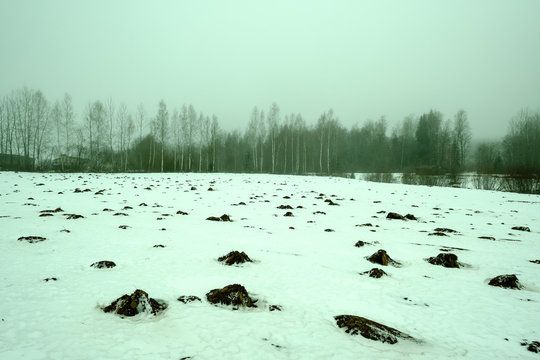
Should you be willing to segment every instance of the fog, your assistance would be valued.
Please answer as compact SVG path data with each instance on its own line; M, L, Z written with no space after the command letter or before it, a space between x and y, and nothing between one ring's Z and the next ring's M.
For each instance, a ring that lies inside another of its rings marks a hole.
M536 1L478 1L275 1L262 3L249 1L146 2L116 1L0 1L0 97L23 86L39 89L51 99L60 99L65 92L72 95L78 117L88 102L111 97L118 102L125 102L132 111L141 102L150 114L156 113L159 100L163 98L171 108L188 102L208 114L215 114L225 129L245 129L253 106L267 109L274 100L284 113L301 113L308 123L314 123L321 113L332 107L341 124L348 126L385 115L391 126L410 114L419 115L434 108L450 119L460 108L467 111L474 137L502 137L506 131L509 119L525 106L536 110L540 105L540 2Z

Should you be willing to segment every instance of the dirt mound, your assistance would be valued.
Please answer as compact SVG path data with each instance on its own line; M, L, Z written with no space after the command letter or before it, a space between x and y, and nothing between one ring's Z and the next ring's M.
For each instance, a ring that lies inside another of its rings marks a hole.
M245 252L233 251L232 251L227 254L223 256L218 258L218 261L223 262L227 265L241 264L242 263L249 262L253 262L252 261Z
M525 340L520 344L523 346L527 346L527 350L534 353L539 353L540 351L540 342L538 341L531 341L530 343Z
M450 253L440 253L435 257L431 257L427 259L426 259L430 264L434 265L438 265L449 268L459 268L460 266L457 260L458 259L457 255Z
M398 339L415 340L413 337L396 329L387 326L365 318L353 315L340 315L334 317L339 328L346 328L346 333L353 335L360 335L368 339L378 341L385 343L394 344L398 342Z
M112 268L116 266L116 264L112 261L99 261L89 265L92 267L101 269L102 268Z
M457 231L453 229L449 228L435 228L434 230L435 232L450 233L457 233Z
M371 270L360 273L361 275L365 275L367 274L370 276L368 277L376 278L380 278L383 276L387 276L388 274L381 269L377 268L372 268Z
M105 313L113 312L116 314L123 316L134 316L138 314L143 313L155 315L167 308L167 304L163 301L154 299L149 297L147 292L137 289L130 295L126 294L117 299L103 309Z
M22 241L24 240L30 243L35 243L43 241L47 240L46 239L45 237L37 236L24 236L18 238L18 241Z
M195 296L180 296L177 300L185 304L190 302L194 302L196 301L200 302L202 301L199 297Z
M404 217L405 219L417 221L418 219L412 214L406 214Z
M63 210L59 207L53 210L43 210L39 212L41 213L54 213L61 212L65 211Z
M521 226L514 226L516 227L512 227L512 230L522 231L526 232L530 232L530 228L529 227Z
M214 289L208 292L206 295L207 300L213 304L233 305L233 309L237 309L240 307L258 307L254 304L258 301L252 299L249 295L246 289L242 285L236 284L226 286L221 289Z
M281 205L277 207L278 209L285 210L289 210L293 209L292 206L288 205Z
M389 256L385 250L381 249L380 249L369 257L367 257L367 260L373 263L379 264L385 266L390 265L394 266L398 266L401 264L400 263L394 260Z
M518 277L514 274L509 274L505 275L500 275L493 278L489 281L488 285L506 288L513 289L518 289L518 290L522 288L522 286L519 282Z
M213 216L207 218L206 220L212 221L223 222L232 222L229 215L225 214L224 213L221 217L217 217Z
M389 212L386 217L388 219L394 219L401 220L405 220L404 216L401 215L397 213L393 212Z
M282 216L288 217L292 217L294 216L292 212L289 211L287 212Z

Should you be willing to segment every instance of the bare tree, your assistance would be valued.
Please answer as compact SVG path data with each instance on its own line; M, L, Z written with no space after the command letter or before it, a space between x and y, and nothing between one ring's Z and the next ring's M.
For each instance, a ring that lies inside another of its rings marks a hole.
M280 115L280 111L278 105L274 102L271 106L267 118L268 128L268 132L269 139L271 146L271 163L272 167L271 168L272 173L275 173L277 157L277 138L279 127Z
M181 167L182 171L186 170L184 153L186 148L186 144L190 143L189 142L189 116L188 109L185 104L184 104L181 109L180 114L180 124L182 136L181 162Z
M217 171L217 158L216 154L217 150L217 146L219 131L219 126L217 116L213 115L212 118L212 122L210 132L210 138L212 149L212 160L211 171Z
M167 108L165 102L162 100L160 100L158 112L155 119L158 132L159 138L161 145L161 156L160 171L163 172L164 168L164 154L165 142L167 138L168 126L169 116Z
M63 134L62 111L60 103L56 101L50 112L50 116L55 128L56 144L53 153L60 159L61 171L65 171L64 164L64 157L62 151L63 137L62 139Z
M327 113L323 113L319 118L317 122L317 128L316 126L319 142L319 172L322 173L323 171L323 150L325 135L327 133L328 121L328 115Z
M171 118L171 131L173 139L173 171L175 172L177 171L178 155L179 150L181 146L181 133L182 135L180 117L179 111L175 109Z
M258 157L257 153L258 145L258 136L257 131L258 133L259 119L259 112L257 108L258 107L254 107L251 114L250 121L247 128L246 133L246 137L247 141L250 145L252 153L253 167L254 171L257 171L258 167Z
M192 167L192 153L193 139L196 131L197 119L197 114L192 104L190 104L188 109L186 136L187 134L188 156L188 171L191 171Z
M103 105L100 101L96 101L87 105L85 119L86 129L88 137L89 151L90 160L99 168L101 167L101 146L103 138L104 129L105 109Z
M263 172L264 150L264 141L266 137L266 133L267 133L265 126L265 115L263 111L264 110L261 110L259 116L257 135L260 148L259 155L260 155L260 159L259 164L260 170L258 170L262 173Z
M63 153L69 156L71 148L71 136L73 129L75 118L72 101L72 99L70 95L66 93L61 104L62 116L62 121L64 136L64 146Z
M110 151L110 168L113 169L114 167L114 149L113 145L114 141L114 126L115 110L115 106L113 100L109 97L105 104L105 112L107 132L108 148L109 153Z
M139 104L137 108L136 122L137 126L138 136L138 141L142 143L143 137L143 133L145 125L145 119L146 117L145 110L142 104ZM142 153L139 154L140 169L142 170L143 166L142 160Z
M125 104L120 104L116 113L116 123L118 128L117 130L118 134L117 138L118 142L118 152L120 156L120 169L125 169L127 165L123 163L128 158L124 155L127 153L128 143L128 131L129 121L132 120L130 115Z
M464 110L459 110L456 114L454 118L454 129L453 133L456 150L457 166L458 170L462 170L465 165L465 161L467 152L470 144L471 136L470 126L468 121L467 114Z

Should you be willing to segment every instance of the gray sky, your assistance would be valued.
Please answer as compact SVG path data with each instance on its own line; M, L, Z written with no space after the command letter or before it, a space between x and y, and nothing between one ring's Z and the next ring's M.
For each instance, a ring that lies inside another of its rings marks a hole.
M23 86L42 90L49 100L61 98L66 91L72 95L79 116L88 101L112 97L117 103L125 102L133 112L140 101L153 116L162 97L171 109L187 102L209 115L215 113L225 129L244 129L254 105L267 110L272 101L277 102L283 113L300 112L310 124L324 111L331 107L345 126L384 115L392 125L410 114L420 115L434 107L450 119L460 108L467 110L474 137L499 137L505 134L509 119L524 107L540 109L540 0L358 1L106 1L54 1L0 0L0 96Z

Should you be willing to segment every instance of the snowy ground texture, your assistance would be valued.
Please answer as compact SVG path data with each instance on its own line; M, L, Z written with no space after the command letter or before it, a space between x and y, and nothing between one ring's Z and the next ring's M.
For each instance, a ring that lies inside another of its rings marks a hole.
M461 358L474 359L540 359L521 344L540 340L540 265L530 261L540 259L540 196L474 190L374 183L344 178L214 174L45 174L1 172L0 177L0 359L427 359ZM350 335L336 325L335 315L356 315L387 325L421 341L401 340L392 345ZM101 310L122 295L132 293L139 288L151 297L166 302L169 307L156 316L145 314L125 318ZM259 307L237 310L208 303L205 293L235 283L243 285ZM501 274L516 274L523 288L517 291L487 285L490 279ZM458 255L461 268L448 268L429 264L425 259L445 251ZM254 262L228 267L216 260L232 250L244 251ZM374 265L365 258L383 248L401 267ZM389 220L384 212L411 213L419 220ZM389 274L378 279L359 274L377 266ZM98 269L89 266L104 259L117 263L115 268ZM176 299L181 296L199 296L203 301L183 304ZM205 218L229 214L233 222L211 222ZM438 227L457 230L444 236L429 235ZM32 243L18 238L25 236L41 236L47 240ZM58 208L63 210L41 217L41 211ZM511 229L516 226L530 227L530 233ZM279 305L282 311L269 311L269 305ZM84 217L70 220L65 214L76 214ZM363 247L354 247L360 239L366 243ZM290 205L293 209L277 209L281 205Z

